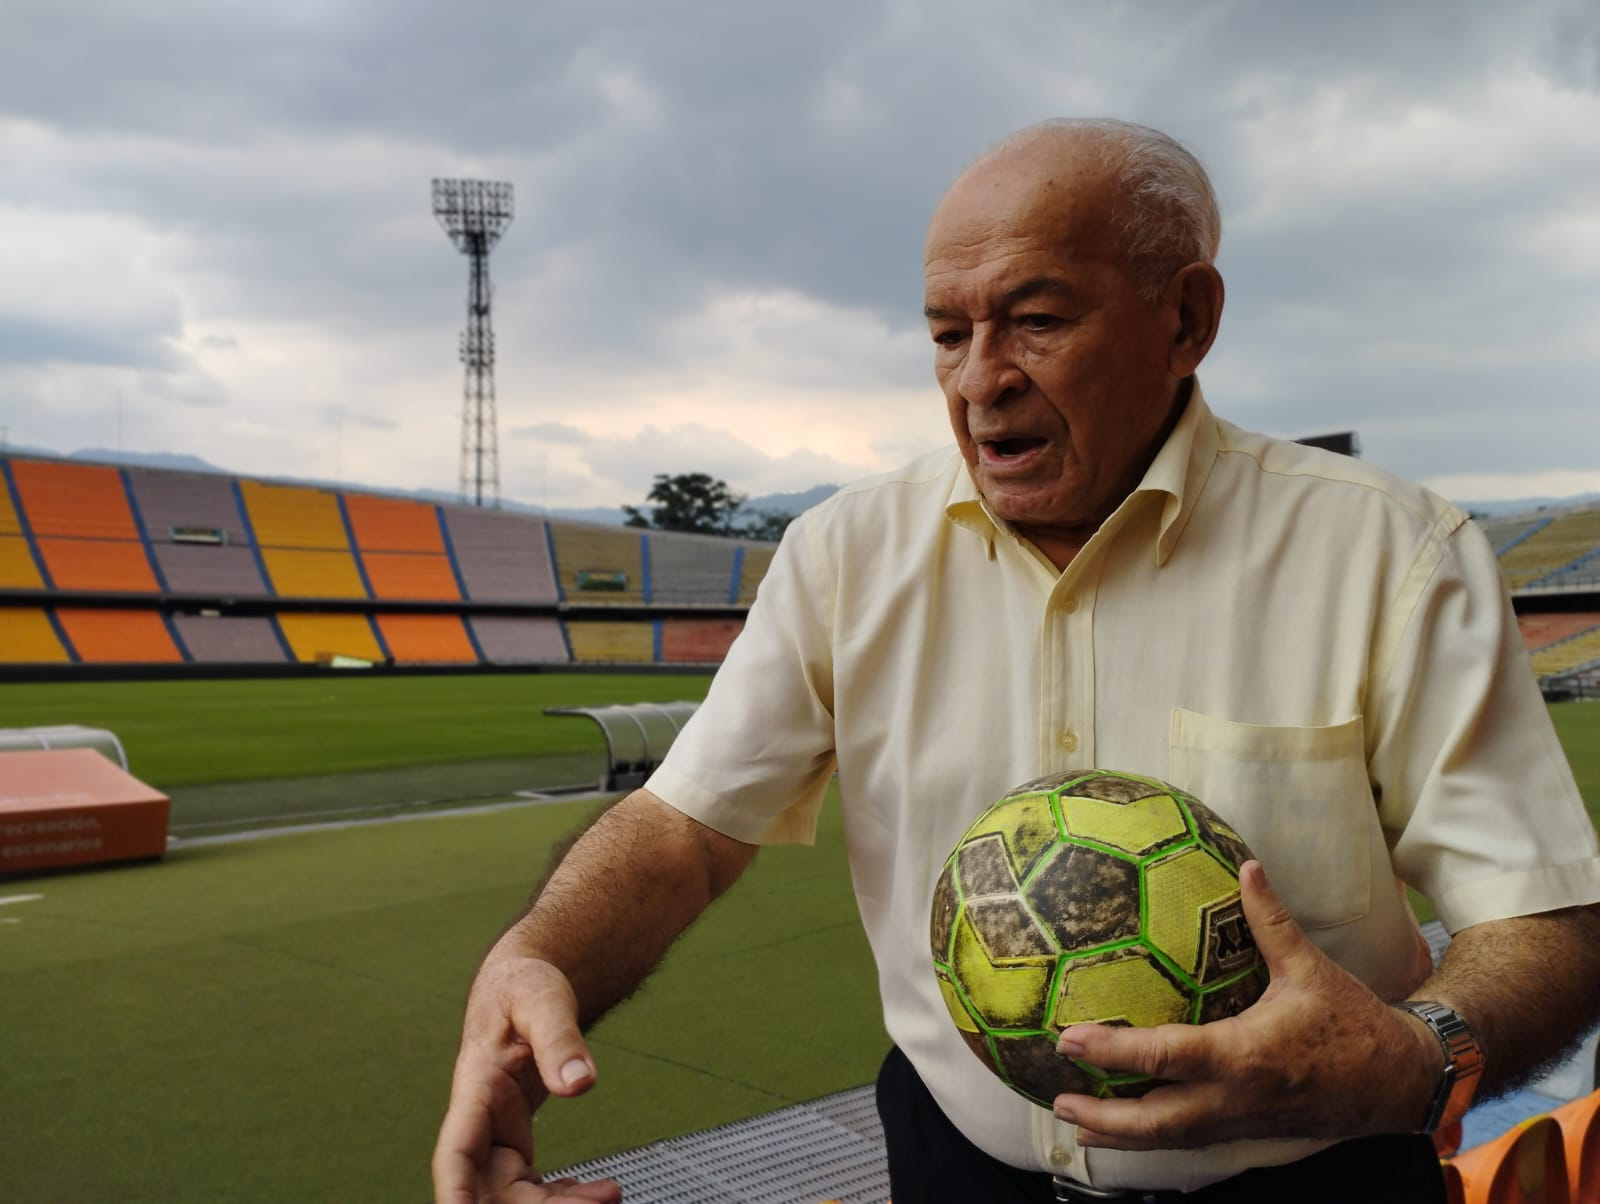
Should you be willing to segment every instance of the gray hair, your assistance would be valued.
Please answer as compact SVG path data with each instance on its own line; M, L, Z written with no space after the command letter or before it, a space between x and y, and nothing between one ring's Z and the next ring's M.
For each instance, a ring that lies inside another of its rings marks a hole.
M1094 146L1122 201L1114 222L1123 237L1131 271L1142 292L1153 300L1177 271L1192 262L1214 263L1221 238L1221 215L1207 172L1196 157L1175 139L1150 127L1121 120L1097 118L1061 118L1044 121L1011 134L982 156L983 160L1046 137L1067 137Z

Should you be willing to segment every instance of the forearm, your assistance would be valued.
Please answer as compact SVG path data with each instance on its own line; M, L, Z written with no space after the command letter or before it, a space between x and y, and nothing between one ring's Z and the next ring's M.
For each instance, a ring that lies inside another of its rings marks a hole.
M1483 1050L1485 1061L1480 1095L1493 1095L1518 1086L1540 1067L1557 1057L1600 1020L1600 904L1498 921L1464 929L1454 937L1435 973L1415 992L1415 998L1436 1000L1453 1008L1466 1019Z
M502 937L488 957L525 956L546 960L565 974L578 999L580 1024L588 1025L639 985L678 935L736 880L755 854L755 848L721 835L693 820L641 789L606 811L574 845L523 914Z

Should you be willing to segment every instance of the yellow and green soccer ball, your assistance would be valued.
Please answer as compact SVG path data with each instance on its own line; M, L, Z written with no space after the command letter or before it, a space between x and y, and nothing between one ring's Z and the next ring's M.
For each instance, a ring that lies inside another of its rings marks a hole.
M1199 800L1156 779L1097 769L1048 777L1019 786L986 810L957 842L935 887L931 924L932 963L946 1004L961 1035L980 1061L1019 1094L1047 1108L1060 1093L1134 1097L1157 1084L1144 1075L1108 1073L1055 1052L1060 1030L1083 1021L1138 1026L1206 1022L1239 1013L1265 990L1267 974L1242 913L1237 868L1252 856L1240 836Z

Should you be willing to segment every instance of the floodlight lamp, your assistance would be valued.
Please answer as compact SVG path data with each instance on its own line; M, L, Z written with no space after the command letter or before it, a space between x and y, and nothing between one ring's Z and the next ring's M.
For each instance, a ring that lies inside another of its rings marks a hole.
M469 253L474 249L492 247L515 214L512 183L479 180L434 178L432 182L433 213L458 250Z

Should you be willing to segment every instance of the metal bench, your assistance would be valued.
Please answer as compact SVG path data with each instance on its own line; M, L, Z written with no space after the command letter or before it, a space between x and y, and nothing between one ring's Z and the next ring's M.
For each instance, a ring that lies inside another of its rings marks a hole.
M606 768L599 784L601 790L610 792L628 790L642 786L650 774L663 759L686 721L698 708L698 702L676 701L668 702L544 708L545 715L576 716L591 719L600 726L607 745Z

